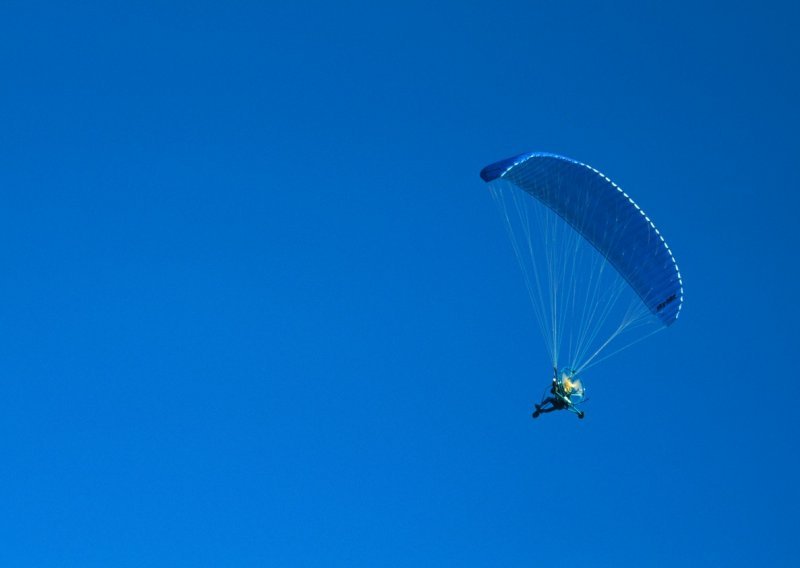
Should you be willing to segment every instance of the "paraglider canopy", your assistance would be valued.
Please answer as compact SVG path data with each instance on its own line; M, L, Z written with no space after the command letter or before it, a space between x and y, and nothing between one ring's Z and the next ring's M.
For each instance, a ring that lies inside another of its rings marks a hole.
M535 198L561 218L602 254L665 325L669 325L677 319L681 308L683 294L681 276L669 246L651 220L632 198L606 176L590 166L563 156L547 153L526 153L494 163L484 168L480 174L484 181L491 182L501 178L509 181Z

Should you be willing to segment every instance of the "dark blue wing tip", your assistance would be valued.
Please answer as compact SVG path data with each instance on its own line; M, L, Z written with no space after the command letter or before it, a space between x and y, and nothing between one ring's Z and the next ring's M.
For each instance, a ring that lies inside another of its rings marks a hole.
M483 168L480 173L480 177L487 183L496 179L516 163L531 155L531 153L523 153L491 164Z
M665 326L670 326L677 321L683 299L682 300L682 296L678 301L676 306L669 309L668 313L661 313L662 320Z
M574 162L574 160L555 154L544 152L526 152L491 164L483 168L480 173L480 177L487 183L492 181L500 177L512 167L521 163L534 156L554 158L571 162Z

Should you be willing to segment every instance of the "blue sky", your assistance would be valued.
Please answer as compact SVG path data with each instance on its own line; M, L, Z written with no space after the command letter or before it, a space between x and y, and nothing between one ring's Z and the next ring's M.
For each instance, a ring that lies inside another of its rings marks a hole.
M798 467L795 417L797 345L796 158L798 154L797 9L789 4L590 2L345 3L193 2L80 3L8 2L0 10L0 161L2 264L0 326L0 498L1 564L8 566L281 566L794 565ZM548 362L503 225L478 171L489 162L532 149L560 153L596 166L633 195L668 238L685 278L686 304L677 325L591 370L586 421L558 414L531 421L532 404L549 379Z

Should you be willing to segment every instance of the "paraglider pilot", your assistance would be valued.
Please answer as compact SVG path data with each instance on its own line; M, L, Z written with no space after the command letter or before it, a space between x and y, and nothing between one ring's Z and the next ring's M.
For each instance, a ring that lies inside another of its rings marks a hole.
M532 415L534 419L539 417L542 413L547 413L559 410L569 410L577 414L579 419L583 419L585 415L583 411L579 410L571 397L574 396L581 398L583 397L583 389L578 382L572 382L569 374L563 371L561 379L559 379L558 369L554 369L554 375L550 389L550 396L546 396L541 402L535 405L535 410Z

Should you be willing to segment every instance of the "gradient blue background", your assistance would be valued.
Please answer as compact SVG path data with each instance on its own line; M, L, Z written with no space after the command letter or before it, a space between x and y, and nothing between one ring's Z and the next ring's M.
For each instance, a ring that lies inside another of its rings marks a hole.
M797 10L779 3L628 2L299 3L213 2L5 2L0 10L0 266L0 563L4 566L796 566L798 347L797 169L799 117ZM584 422L566 413L531 421L532 404L550 378L547 359L501 219L478 172L490 162L530 149L557 152L594 165L635 197L667 237L685 277L686 303L677 325L599 366L586 379L592 395Z

